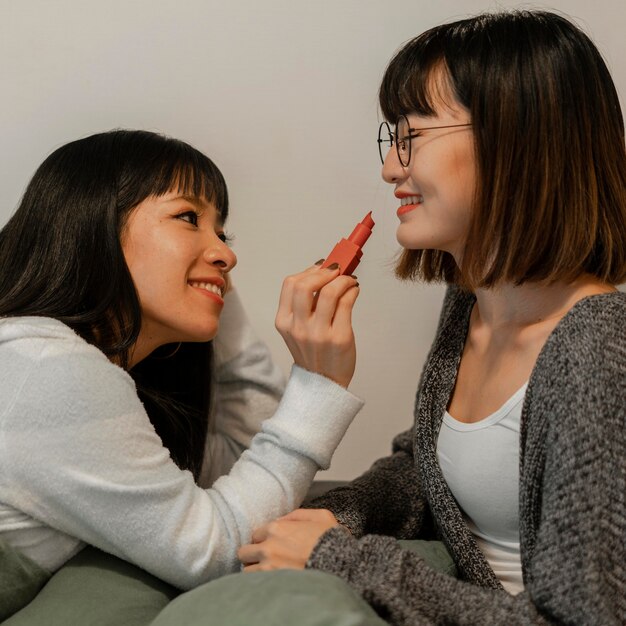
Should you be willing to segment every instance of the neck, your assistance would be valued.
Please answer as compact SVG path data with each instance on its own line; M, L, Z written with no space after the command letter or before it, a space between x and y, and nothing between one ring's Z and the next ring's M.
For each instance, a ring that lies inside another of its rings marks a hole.
M129 350L128 357L128 363L126 369L130 370L136 365L148 356L155 350L164 344L151 337L151 335L143 326L136 341ZM113 358L110 360L118 365L122 365L117 358Z
M132 347L129 352L129 358L128 369L131 369L150 354L158 346L154 346L153 348L148 347L145 343L138 340Z
M550 284L538 283L527 283L517 286L506 284L491 289L476 289L477 310L481 323L496 330L514 329L552 321L556 324L578 301L588 296L615 291L615 287L602 282L593 277L584 276L571 283L558 282Z

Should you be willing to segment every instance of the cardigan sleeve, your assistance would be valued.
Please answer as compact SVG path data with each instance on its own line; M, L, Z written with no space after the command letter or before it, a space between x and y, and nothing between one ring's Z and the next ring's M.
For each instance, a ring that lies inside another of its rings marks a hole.
M610 626L626 623L626 556L624 533L626 526L625 494L626 354L622 322L614 329L607 320L603 331L598 331L590 341L570 342L571 328L564 327L548 341L529 384L528 421L522 435L521 499L520 520L525 591L517 595L456 579L431 570L417 554L404 550L390 537L370 535L357 539L335 528L323 535L311 555L308 566L339 575L355 588L391 624L445 623L486 625L515 624L599 624ZM574 317L570 324L587 328L602 316L599 310L587 321Z
M421 484L416 469L413 453L413 428L398 435L393 441L392 454L377 461L367 472L347 485L330 491L308 504L306 508L322 508L330 510L342 524L349 528L353 535L360 536L370 533L390 535L402 539L422 537L427 539L432 533L432 525L427 503L421 492Z
M367 601L382 618L397 626L413 626L417 624L458 624L496 626L504 624L548 624L537 613L532 604L526 603L525 614L515 609L519 602L519 596L515 597L502 590L486 589L433 570L414 552L403 548L394 538L377 535L367 535L359 539L352 537L340 529L334 528L323 535L310 557L307 567L319 569L343 578Z
M307 566L329 572L346 580L384 618L395 624L405 626L423 623L446 623L497 626L504 624L597 624L617 626L626 622L624 566L624 530L625 526L623 468L623 447L619 459L615 455L619 450L607 441L607 451L600 454L605 459L591 458L586 433L578 429L578 434L561 443L549 454L545 480L547 491L535 552L532 557L525 591L515 596L503 591L484 588L434 571L415 553L404 549L392 538L370 534L358 540L337 529L328 530L316 547ZM574 452L582 454L583 464L576 469L563 461L563 453L571 459Z
M311 556L307 567L323 570L345 579L380 615L394 624L405 626L422 623L446 623L497 626L504 624L598 624L616 626L626 623L624 530L626 526L626 513L624 509L624 409L621 409L621 432L611 432L617 421L598 409L585 393L590 390L581 389L572 400L578 405L578 415L598 415L597 419L553 430L545 442L548 449L543 485L543 505L536 543L525 578L526 589L515 597L504 591L485 588L433 571L416 553L403 549L393 538L373 535L357 539L338 529L332 529L322 536ZM598 429L589 422L600 421L605 424ZM604 404L605 410L619 407Z

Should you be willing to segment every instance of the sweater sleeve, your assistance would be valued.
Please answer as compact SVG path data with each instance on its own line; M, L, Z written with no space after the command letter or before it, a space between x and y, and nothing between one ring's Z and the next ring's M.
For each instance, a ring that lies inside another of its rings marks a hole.
M377 461L367 472L347 485L330 491L308 504L306 508L322 508L330 510L342 524L349 528L353 535L358 536L371 533L390 535L399 539L428 538L432 532L432 525L427 503L421 491L421 483L417 473L413 453L413 430L410 429L398 435L393 441L392 454ZM395 493L398 497L389 497Z
M284 375L274 363L267 347L258 337L251 326L237 292L233 289L225 295L225 306L221 316L219 332L213 342L215 365L214 405L212 413L213 426L207 436L205 462L198 483L205 488L211 486L218 477L228 472L242 453L249 447L254 435L260 431L262 422L274 414L285 389Z
M249 541L253 529L299 506L317 470L328 467L332 454L363 402L328 379L294 367L284 395L274 415L263 423L261 430L230 471L205 491L196 485L189 471L181 471L173 462L153 428L137 396L132 378L111 363L99 351L76 338L74 345L55 341L53 350L46 347L36 361L14 352L13 366L29 373L3 410L0 437L0 477L4 502L55 529L134 563L173 585L186 589L241 568L235 553L240 545Z
M311 555L307 567L318 569L337 575L350 584L372 607L384 619L396 626L410 626L426 624L508 625L521 624L548 624L540 618L532 605L523 607L531 610L529 616L515 610L517 598L502 590L485 589L431 569L414 551L404 549L394 538L377 535L367 535L359 539L352 537L341 529L333 528L323 535Z

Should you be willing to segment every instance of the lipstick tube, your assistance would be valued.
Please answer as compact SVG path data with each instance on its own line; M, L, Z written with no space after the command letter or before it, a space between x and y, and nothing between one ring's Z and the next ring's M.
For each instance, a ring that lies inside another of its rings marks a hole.
M355 228L348 238L343 238L338 242L324 262L321 267L324 268L334 263L338 263L341 275L352 275L359 263L362 256L362 248L372 233L372 229L375 224L371 216L371 210L361 222L357 224Z

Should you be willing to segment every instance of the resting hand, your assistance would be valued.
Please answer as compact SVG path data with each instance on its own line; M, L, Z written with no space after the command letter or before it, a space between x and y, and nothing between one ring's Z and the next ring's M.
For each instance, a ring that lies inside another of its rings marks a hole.
M277 569L303 569L320 537L329 529L339 525L338 521L330 511L323 509L298 509L254 531L252 538L252 543L241 547L238 552L238 557L244 565L244 572L265 571Z
M292 355L296 365L329 378L346 388L353 377L356 361L356 347L351 321L352 310L359 292L357 280L349 276L340 276L338 268L333 270L314 266L299 274L287 277L283 283L275 325Z

